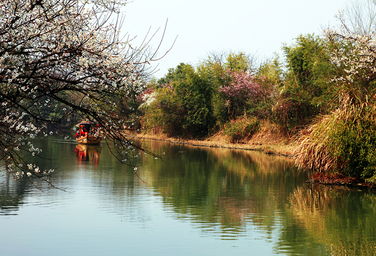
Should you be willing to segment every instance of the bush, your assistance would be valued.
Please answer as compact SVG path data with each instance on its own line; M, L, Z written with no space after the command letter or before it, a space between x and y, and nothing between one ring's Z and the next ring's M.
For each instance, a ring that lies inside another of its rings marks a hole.
M375 79L376 75L375 65L376 59L374 38L372 34L360 36L349 31L343 34L330 30L327 35L332 44L331 57L331 62L335 63L336 71L331 79L336 84L337 90L336 97L339 101L339 108L330 114L326 115L309 129L297 151L297 163L302 167L324 172L338 172L347 176L364 179L372 182L376 182L376 83Z
M229 137L231 142L233 143L237 143L243 141L241 140L250 139L260 128L260 123L258 119L256 118L243 118L232 121L224 126L224 134Z

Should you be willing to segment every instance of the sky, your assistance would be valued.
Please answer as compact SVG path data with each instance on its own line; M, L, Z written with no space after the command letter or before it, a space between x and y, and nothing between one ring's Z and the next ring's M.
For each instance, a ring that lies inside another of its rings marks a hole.
M158 67L158 71L154 73L155 78L162 77L168 70L182 62L197 65L211 54L216 53L243 52L252 56L260 63L282 53L281 48L285 45L293 44L295 38L302 34L313 33L319 35L326 28L337 24L336 16L340 10L347 7L353 0L318 0L312 1L300 0L202 0L130 0L123 10L125 21L122 28L124 33L128 33L132 37L136 36L134 43L139 44L147 33L148 30L155 31L159 28L159 32L152 41L151 46L156 47L160 40L165 23L168 19L167 29L160 51L160 56L172 45L176 36L177 39L172 49L166 56L156 63Z

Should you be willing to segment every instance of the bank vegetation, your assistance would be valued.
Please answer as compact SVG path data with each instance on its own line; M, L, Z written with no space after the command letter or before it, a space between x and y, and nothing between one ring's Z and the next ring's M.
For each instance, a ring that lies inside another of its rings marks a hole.
M334 177L337 182L339 177L353 177L356 182L362 181L371 183L376 181L376 89L376 48L375 19L356 23L359 17L345 15L340 17L341 26L336 29L329 29L321 35L302 35L295 39L294 44L283 46L283 55L256 65L252 58L244 53L235 53L211 55L195 67L189 64L182 63L168 71L162 79L149 81L148 88L138 98L139 119L132 126L148 134L162 135L172 138L220 141L225 138L227 143L250 145L296 145L293 154L299 167L313 170L322 174L314 177ZM366 1L369 5L367 10L375 16L375 1Z

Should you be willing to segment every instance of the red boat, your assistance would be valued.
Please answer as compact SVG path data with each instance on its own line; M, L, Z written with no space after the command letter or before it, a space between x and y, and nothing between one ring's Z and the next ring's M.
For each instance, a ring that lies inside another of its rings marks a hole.
M85 144L92 145L100 144L102 138L101 137L101 131L100 126L89 121L83 121L76 125L77 129L76 135L76 141L81 144Z

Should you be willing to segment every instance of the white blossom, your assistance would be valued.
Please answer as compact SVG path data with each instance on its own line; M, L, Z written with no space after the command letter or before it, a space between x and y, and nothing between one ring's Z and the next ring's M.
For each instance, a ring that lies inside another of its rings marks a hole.
M3 143L0 149L0 160L9 158L16 163L7 167L11 168L27 166L27 173L50 174L53 170L42 170L33 164L21 166L22 161L16 151L28 152L34 157L43 151L30 142L37 137L53 135L53 131L46 131L47 124L59 122L61 117L56 117L43 114L43 110L58 109L68 115L74 111L84 118L90 119L101 124L105 138L117 140L117 146L126 151L132 147L122 133L126 120L114 111L121 99L140 94L144 89L145 68L155 55L148 45L132 46L129 41L120 41L119 6L127 1L115 0L46 0L41 1L23 0L1 0L0 5L0 100L1 104L0 117L0 139ZM20 177L25 170L13 172Z

